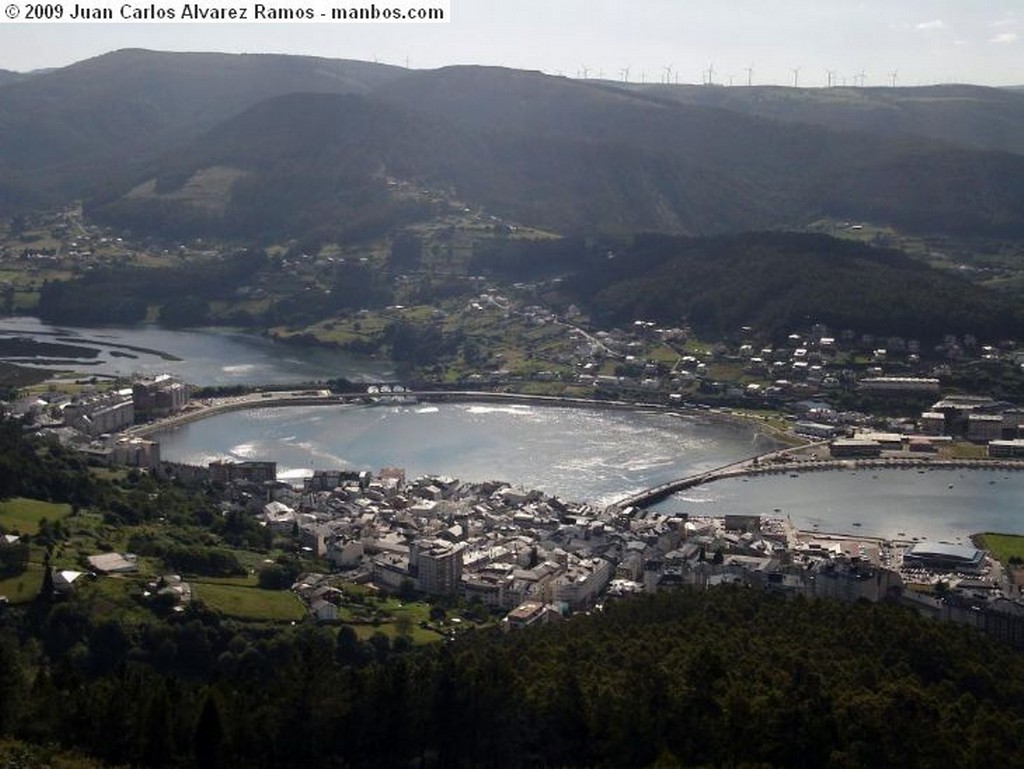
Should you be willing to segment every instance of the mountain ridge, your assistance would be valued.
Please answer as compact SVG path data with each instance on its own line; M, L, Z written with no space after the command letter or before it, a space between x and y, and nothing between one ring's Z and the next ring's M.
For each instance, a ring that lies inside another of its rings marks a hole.
M302 211L302 227L325 227L346 203L387 175L449 192L463 202L525 223L569 233L657 231L690 234L800 227L820 218L867 219L918 230L1015 236L1024 234L1024 154L895 131L856 131L825 124L835 116L811 119L806 104L787 117L777 102L756 110L739 104L748 94L718 94L746 89L661 89L555 77L536 72L477 66L414 70L353 61L279 55L179 54L127 49L5 86L0 109L0 214L22 200L37 203L83 197L115 224L132 219L130 208L168 206L170 218L189 224L185 202L164 196L135 202L129 193L148 183L154 190L178 188L203 168L231 168L237 155L255 166L223 189L219 208L236 212L234 222L255 220L258 212L297 212L288 196L308 183L326 199L319 222L313 209ZM1008 144L1018 133L1014 109L1024 98L1004 90L959 88L946 95L982 93L995 104L1008 104ZM858 98L926 100L927 89L856 89ZM814 102L844 94L810 94L794 89L749 89ZM375 168L344 144L372 149ZM266 233L289 236L283 215ZM219 220L204 214L207 229L216 234ZM367 122L375 113L395 126ZM286 103L286 118L274 113ZM1024 137L1024 111L1018 131Z

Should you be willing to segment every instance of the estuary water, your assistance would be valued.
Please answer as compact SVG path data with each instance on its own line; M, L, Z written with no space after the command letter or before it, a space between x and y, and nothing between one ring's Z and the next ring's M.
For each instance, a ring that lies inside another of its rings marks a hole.
M173 373L196 385L279 384L344 377L354 381L384 380L393 374L392 364L353 356L339 350L286 345L265 337L229 329L171 330L148 324L131 327L75 327L53 326L31 317L0 318L0 342L19 340L59 345L58 353L49 352L47 348L8 351L2 359L23 365L58 370L72 370L86 375L127 376L136 373L147 375Z
M282 477L300 477L318 469L341 468L376 471L385 466L403 466L409 478L424 474L451 475L467 481L501 480L575 500L606 504L634 491L780 447L778 443L748 426L658 413L534 405L494 405L452 403L435 405L317 406L260 409L223 414L157 434L163 459L199 464L218 458L277 460Z
M391 465L404 467L409 477L430 473L450 475L469 481L496 479L601 506L637 491L781 447L775 440L744 424L658 413L526 405L505 406L453 403L436 405L295 407L232 412L156 434L164 459L199 464L220 458L277 460L281 476L296 479L317 469L338 468L378 470ZM895 538L958 541L980 531L1024 533L1024 472L1000 470L909 470L816 471L791 477L787 474L720 481L684 491L654 506L657 510L697 515L752 514L787 516L801 529Z
M980 470L932 468L928 469L858 469L733 478L689 489L653 506L656 510L685 512L696 515L746 513L786 516L800 529L905 539L913 538L966 543L970 534L987 531L1024 534L1024 471L998 469Z
M576 500L606 504L639 490L778 448L778 444L749 426L704 418L583 408L445 404L436 406L312 407L265 409L224 414L158 435L165 459L197 463L223 457L276 459L285 477L301 477L314 469L347 468L375 470L390 465L404 466L410 476L428 473L446 474L473 481L496 479ZM688 490L658 504L657 509L708 515L751 513L789 516L800 528L888 537L904 536L953 541L984 530L1024 533L1024 472L938 470L839 471L726 480ZM389 378L390 364L352 357L340 351L282 345L266 338L225 329L169 330L155 326L78 328L56 327L25 317L0 319L0 343L10 343L2 358L20 363L106 375L173 373L199 385L271 384L345 377L356 381ZM48 354L26 360L18 339L60 344L60 365Z

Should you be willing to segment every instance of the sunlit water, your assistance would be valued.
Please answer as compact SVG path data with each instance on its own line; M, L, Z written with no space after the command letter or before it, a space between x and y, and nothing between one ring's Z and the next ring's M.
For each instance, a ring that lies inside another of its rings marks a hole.
M307 475L314 469L340 468L377 470L392 465L404 467L409 477L425 474L447 474L471 481L498 479L572 499L608 503L631 492L775 448L777 443L746 426L651 413L523 405L442 404L436 405L270 408L224 414L156 435L165 459L200 464L219 457L276 460L284 477Z
M220 458L277 460L284 477L299 478L317 468L377 469L391 465L403 466L410 477L428 473L447 474L471 481L498 479L575 500L607 504L636 491L777 448L775 441L744 425L650 413L535 406L497 407L469 404L409 406L311 407L254 410L221 415L158 435L164 458L197 464ZM934 470L838 471L733 479L693 488L655 505L656 509L702 515L737 513L788 516L802 529L886 536L954 541L985 530L1024 533L1024 472L997 470Z
M977 532L990 531L1024 534L1024 471L990 470L934 469L831 471L730 479L690 489L656 505L655 509L687 512L693 514L760 513L787 516L801 529L853 533L884 537L926 538L930 540L956 541Z

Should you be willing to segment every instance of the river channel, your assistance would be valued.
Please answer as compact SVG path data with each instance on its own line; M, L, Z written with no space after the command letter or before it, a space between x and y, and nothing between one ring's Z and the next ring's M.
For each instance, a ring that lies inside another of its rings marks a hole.
M203 386L284 384L344 377L354 381L378 381L394 375L391 363L356 357L336 349L287 345L262 336L231 329L172 330L149 324L130 327L62 327L50 325L31 317L0 318L0 343L11 347L2 359L22 365L59 370L73 370L87 375L106 376L152 375L171 372L191 383Z

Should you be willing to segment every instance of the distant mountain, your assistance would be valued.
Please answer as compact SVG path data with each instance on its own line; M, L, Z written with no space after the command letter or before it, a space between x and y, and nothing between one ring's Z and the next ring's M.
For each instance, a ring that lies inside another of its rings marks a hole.
M93 212L134 228L276 237L310 231L381 232L391 224L430 215L430 206L403 194L403 182L432 192L430 199L452 198L519 221L567 233L653 231L700 234L801 226L822 218L872 220L924 231L1024 235L1024 155L1006 151L1024 120L1014 116L1019 97L1003 88L932 92L927 89L820 89L840 105L824 119L815 104L825 97L791 89L647 89L498 68L465 66L423 72L356 62L281 56L243 56L120 51L4 87L0 107L0 205L88 197ZM993 125L984 142L942 141L899 130L882 130L865 117L863 130L849 130L842 118L847 102L870 95L865 114L884 102L910 126L924 125L929 99L942 101L944 114L975 113L980 102ZM742 106L756 91L763 91L762 107Z
M608 83L610 87L693 105L717 107L744 114L790 122L812 124L835 129L895 136L920 136L954 143L970 148L1024 153L1024 88L994 88L965 85L944 85L910 88L793 88L769 86L748 87L639 85Z
M122 50L6 85L0 102L0 212L15 203L10 196L21 194L40 201L61 200L90 193L96 185L121 173L125 168L168 151L255 104L278 95L295 92L361 93L402 72L399 68L361 62L275 55L236 55L196 53L163 53L139 50Z
M258 221L262 231L280 234L287 226L307 228L342 219L353 201L379 200L383 178L414 182L523 222L565 232L632 232L644 230L696 234L800 226L825 217L882 221L922 230L1024 234L1024 156L966 149L930 140L887 137L773 120L717 108L675 102L604 85L499 68L456 67L392 77L364 95L294 94L255 106L144 169L129 186L111 187L97 211L134 227L177 221L187 229L201 225L230 232ZM207 177L211 168L233 178L211 205ZM200 212L187 188L200 190Z
M0 86L10 83L19 81L25 78L26 76L20 73L7 70L0 69Z
M93 213L140 231L214 233L249 237L294 235L327 229L326 237L380 235L410 215L429 216L433 210L421 210L419 203L395 199L387 182L393 179L439 179L447 176L442 169L448 164L464 170L489 151L479 138L448 125L417 117L401 110L356 94L291 94L267 100L213 129L140 174L138 182L127 194L114 193L93 203Z

